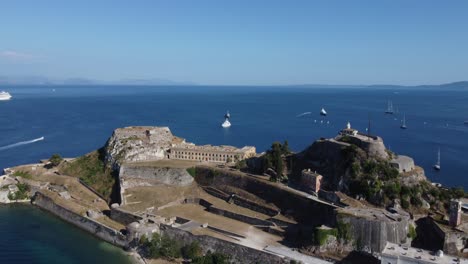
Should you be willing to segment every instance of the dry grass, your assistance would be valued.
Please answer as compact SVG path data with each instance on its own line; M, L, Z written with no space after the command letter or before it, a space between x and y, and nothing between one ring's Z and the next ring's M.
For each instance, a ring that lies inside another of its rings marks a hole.
M198 197L201 190L196 183L193 183L189 186L175 186L163 185L147 187L138 187L126 189L124 194L126 198L126 205L123 206L124 209L134 212L146 210L147 208L152 207L156 208L167 204L174 201L184 199L187 197Z

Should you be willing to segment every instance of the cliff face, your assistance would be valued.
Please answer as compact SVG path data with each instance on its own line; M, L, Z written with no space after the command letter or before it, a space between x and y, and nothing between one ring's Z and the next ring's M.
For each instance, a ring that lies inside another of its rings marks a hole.
M350 144L333 140L318 140L303 151L297 154L293 158L293 175L300 175L303 169L311 169L316 171L320 174L324 176L324 183L327 190L338 190L342 191L344 187L348 173L348 165L346 157L343 154L343 149L350 146Z
M167 151L175 144L185 143L184 140L173 135L168 127L128 127L116 129L111 137L108 141L105 147L106 153L106 164L114 169L118 170L123 161L128 162L159 160L167 158Z
M121 188L124 189L136 187L141 186L152 186L162 184L181 186L186 186L190 185L193 181L193 177L188 173L186 169L182 168L153 167L145 166L139 166L134 164L130 165L125 164L120 167L120 171L119 175L121 183Z

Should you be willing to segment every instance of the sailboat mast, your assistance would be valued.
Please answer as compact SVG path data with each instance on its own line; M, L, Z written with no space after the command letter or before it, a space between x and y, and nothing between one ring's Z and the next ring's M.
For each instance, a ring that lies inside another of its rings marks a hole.
M441 166L440 165L440 147L438 150L438 156L437 165Z

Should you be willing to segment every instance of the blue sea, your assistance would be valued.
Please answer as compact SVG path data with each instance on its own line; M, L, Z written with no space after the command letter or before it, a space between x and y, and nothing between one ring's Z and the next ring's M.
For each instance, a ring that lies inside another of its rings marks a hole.
M69 158L81 155L103 146L115 128L127 126L169 126L174 134L197 144L218 144L239 146L252 145L257 147L257 152L265 151L273 141L287 140L294 151L300 151L321 137L334 137L350 120L352 127L365 132L370 123L371 133L382 137L387 147L395 152L413 157L417 165L423 167L429 179L447 186L461 186L468 190L468 126L462 123L468 119L468 91L411 89L407 88L382 89L372 88L322 88L284 87L177 86L167 87L107 86L20 86L7 89L13 96L13 100L0 102L0 168L35 162L57 153ZM227 109L231 114L232 127L224 129L220 126ZM441 171L436 172L432 168L436 161L439 147L441 154ZM388 100L392 101L396 114L385 115ZM403 130L399 127L404 114L408 129ZM323 106L329 115L323 118L318 113Z
M21 263L34 264L66 264L99 263L130 264L131 262L128 256L122 250L107 243L96 239L80 229L74 228L67 223L60 220L56 217L37 208L32 206L22 205L0 205L0 263L11 264Z

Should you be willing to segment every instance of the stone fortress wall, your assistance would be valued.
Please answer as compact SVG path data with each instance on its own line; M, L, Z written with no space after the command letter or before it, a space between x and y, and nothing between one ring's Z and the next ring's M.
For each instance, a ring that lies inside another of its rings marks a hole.
M47 195L40 192L36 192L33 198L32 203L37 206L45 210L78 227L96 236L97 237L114 245L122 247L127 247L127 238L121 232L89 218L78 214L54 202L52 198L48 197Z
M342 129L339 133L339 135L334 139L339 140L343 140L346 136L346 141L349 141L349 143L353 144L364 150L371 155L384 159L388 159L389 157L386 151L385 146L383 142L383 139L377 136L369 135L361 133L358 130L351 128L351 125L348 121L346 128Z
M247 146L240 149L230 146L216 146L206 145L202 146L188 145L180 145L175 147L171 148L169 158L171 159L188 160L203 161L212 162L225 163L229 161L233 162L250 158L256 156L256 151L255 147Z
M116 169L119 169L122 162L129 162L152 161L166 159L171 159L197 161L225 163L228 161L234 162L256 156L256 151L255 147L249 146L238 148L231 146L214 146L208 145L198 146L192 143L188 143L184 139L174 136L168 127L146 127L128 127L116 129L106 145L106 162Z

